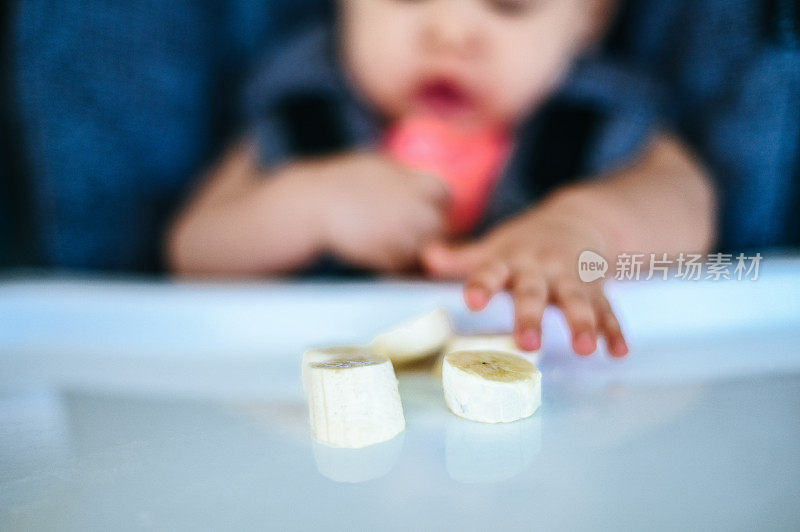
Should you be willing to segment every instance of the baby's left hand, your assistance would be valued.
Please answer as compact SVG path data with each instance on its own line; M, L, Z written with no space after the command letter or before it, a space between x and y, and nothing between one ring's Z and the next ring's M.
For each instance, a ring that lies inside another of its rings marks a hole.
M613 310L603 292L602 280L589 283L581 282L577 275L578 257L583 250L592 250L603 255L605 244L603 235L582 216L580 208L572 209L561 204L549 204L532 210L501 226L482 239L462 246L453 246L441 242L429 245L423 252L423 262L429 273L437 277L465 279L464 295L468 307L475 311L483 309L494 295L507 289L513 298L515 310L515 338L519 347L525 350L535 350L541 348L541 321L546 306L551 303L561 308L572 332L572 347L579 355L590 355L596 350L598 333L605 336L609 353L620 358L628 353L628 348Z

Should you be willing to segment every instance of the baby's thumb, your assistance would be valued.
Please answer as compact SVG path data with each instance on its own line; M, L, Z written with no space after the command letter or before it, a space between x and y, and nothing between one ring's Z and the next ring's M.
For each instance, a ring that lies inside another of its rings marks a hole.
M463 279L475 268L479 265L484 255L483 248L480 243L474 243L459 245L450 244L440 241L434 241L424 247L422 251L421 259L426 271L430 276L443 279Z
M411 177L415 182L418 189L423 195L437 205L444 207L450 206L451 198L451 193L449 188L443 179L436 175L431 173L421 172L417 172Z

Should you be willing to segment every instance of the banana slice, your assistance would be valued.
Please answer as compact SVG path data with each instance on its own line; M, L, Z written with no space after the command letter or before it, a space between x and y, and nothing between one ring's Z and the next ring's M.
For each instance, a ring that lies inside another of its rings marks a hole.
M353 356L345 358L334 358L324 361L310 363L307 369L309 415L312 432L317 441L336 447L359 448L392 439L406 428L396 377L391 362L384 357L372 356Z
M352 345L337 346L318 348L309 348L303 353L301 365L301 377L303 389L306 394L308 390L308 382L309 374L308 369L310 365L315 363L338 359L362 358L372 356L372 353L369 347Z
M466 419L487 423L510 422L528 417L534 413L541 404L541 374L533 364L516 355L497 351L457 351L445 356L442 370L445 401L452 412Z
M536 351L530 352L521 350L517 347L512 334L472 334L470 335L453 335L445 346L440 357L436 362L433 368L434 376L441 377L442 373L442 364L445 356L451 352L462 351L497 351L515 354L520 356L533 363L538 364L541 358L541 351Z
M387 356L394 364L404 364L430 356L440 351L448 341L452 333L452 327L448 312L444 309L440 308L403 322L393 329L377 335L370 346L376 354Z

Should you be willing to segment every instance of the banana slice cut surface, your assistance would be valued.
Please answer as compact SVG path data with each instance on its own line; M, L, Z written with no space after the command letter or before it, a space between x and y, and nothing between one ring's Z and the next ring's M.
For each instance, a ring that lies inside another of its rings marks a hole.
M532 375L536 369L532 364L517 356L505 353L481 351L477 352L462 351L451 354L447 360L452 367L479 378L503 383L520 381L532 379Z
M301 365L301 376L304 393L308 391L308 369L312 364L334 360L362 359L376 356L371 352L370 347L354 345L342 345L338 346L309 348L303 353Z
M519 349L516 345L514 338L511 334L469 334L467 335L453 335L444 348L445 355L452 352L461 351L497 351L515 354L535 363L540 359L540 351L536 351L530 352Z
M318 441L335 447L360 448L392 439L406 428L396 377L391 362L384 357L369 355L356 356L335 358L309 363L306 369L307 390L310 422L313 435Z
M541 358L541 351L536 351L530 352L521 350L517 347L514 339L511 334L457 334L452 336L447 343L433 366L432 371L433 375L439 378L442 376L442 366L444 357L451 353L459 351L496 351L518 355L524 359L534 364L538 364Z
M447 354L444 358L442 369L442 376L445 400L451 411L462 418L487 423L510 422L528 417L536 411L541 403L541 374L532 363L517 355L496 351L479 351L458 351Z

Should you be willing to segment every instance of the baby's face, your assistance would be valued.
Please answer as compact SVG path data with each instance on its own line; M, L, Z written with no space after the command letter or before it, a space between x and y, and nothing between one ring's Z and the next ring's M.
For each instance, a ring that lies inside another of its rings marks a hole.
M614 0L340 0L344 60L351 78L362 93L381 112L392 119L414 114L427 114L468 126L505 126L521 119L553 91L574 59L600 32Z

